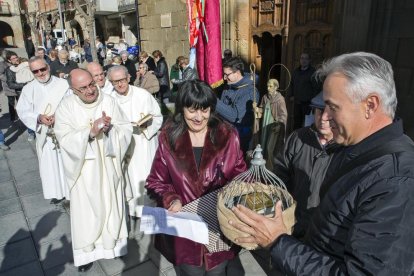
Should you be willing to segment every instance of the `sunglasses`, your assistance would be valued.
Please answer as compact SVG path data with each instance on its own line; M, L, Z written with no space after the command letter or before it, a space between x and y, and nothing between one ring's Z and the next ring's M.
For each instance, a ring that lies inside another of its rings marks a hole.
M46 67L42 67L44 68L40 68L35 70L30 71L34 74L37 74L41 72L43 73L44 72L48 70L48 68Z

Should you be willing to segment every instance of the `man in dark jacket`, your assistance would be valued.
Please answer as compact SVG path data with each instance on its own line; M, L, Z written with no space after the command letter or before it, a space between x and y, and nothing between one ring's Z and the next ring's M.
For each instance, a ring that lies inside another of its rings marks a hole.
M5 57L7 61L7 62L11 65L5 69L6 83L8 88L12 91L14 91L14 93L7 94L10 118L12 122L16 120L17 118L17 114L15 108L17 102L19 98L19 96L25 84L26 83L17 83L16 80L16 73L11 70L10 71L10 66L16 66L20 65L20 59L16 53L12 51L7 51Z
M74 69L77 69L78 67L77 63L71 60L69 60L69 53L65 50L60 50L58 54L58 59L52 62L51 62L50 66L51 74L57 77L64 78L68 77L69 73Z
M29 35L25 41L24 40L25 46L25 47L28 57L29 58L33 57L35 54L35 47L33 43L31 35L30 37Z
M296 129L303 127L304 123L305 115L308 115L310 113L311 109L309 105L312 98L317 95L320 90L316 81L313 77L315 72L315 68L311 66L310 61L311 63L310 55L307 53L302 53L300 57L300 66L293 71L291 84L291 88L289 91L288 97L294 100L294 112L293 116L294 122L293 128Z
M239 134L242 151L246 153L249 148L249 144L252 137L252 130L254 118L253 105L254 94L256 94L256 102L259 102L259 94L254 86L252 81L249 76L244 76L244 67L243 62L238 56L230 59L225 63L223 65L223 77L226 82L226 84L222 93L220 100L217 101L216 112L221 116L232 124L237 128Z
M240 242L254 242L266 247L270 247L273 264L286 275L414 275L414 236L412 227L414 223L414 142L404 134L401 120L394 118L397 102L393 72L390 63L373 54L359 52L339 56L323 64L317 73L324 78L324 99L327 106L322 116L330 122L335 141L345 147L334 158L328 170L333 173L327 177L321 188L321 203L312 218L304 243L288 235L282 218L281 201L276 206L276 215L272 219L258 215L242 206L233 209L234 213L249 226L244 226L232 221L235 227L249 234L248 238L236 238Z
M295 211L295 215L296 221L292 235L299 239L303 238L308 227L310 219L314 211L320 202L319 192L329 165L335 152L339 150L339 145L333 141L333 134L328 120L322 116L325 106L322 91L317 96L312 99L310 106L313 110L315 121L312 126L301 128L293 132L287 139L283 147L274 160L274 171L277 176L282 179L291 194L297 203Z

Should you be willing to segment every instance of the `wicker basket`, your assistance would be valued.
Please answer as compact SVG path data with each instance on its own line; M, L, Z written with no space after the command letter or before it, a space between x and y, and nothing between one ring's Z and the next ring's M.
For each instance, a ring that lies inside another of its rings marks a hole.
M274 213L276 203L280 200L282 201L283 219L289 234L291 234L293 225L295 224L295 210L296 204L292 197L288 192L282 181L276 176L265 168L265 161L261 157L261 151L259 147L259 155L256 154L252 162L252 167L246 172L240 175L218 192L217 207L217 215L221 230L228 239L248 250L253 250L258 248L258 244L239 244L235 242L235 238L249 236L246 234L236 229L229 224L229 220L243 224L230 209L234 206L240 204L262 215L272 217Z

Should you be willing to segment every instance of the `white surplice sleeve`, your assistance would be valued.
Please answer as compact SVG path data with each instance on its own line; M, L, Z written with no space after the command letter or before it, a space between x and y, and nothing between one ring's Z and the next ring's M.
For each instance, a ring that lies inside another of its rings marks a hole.
M17 103L16 108L17 113L20 119L29 129L36 130L37 126L38 112L35 112L33 98L34 100L33 94L35 89L33 88L34 83L30 83L25 86L24 86L21 94Z

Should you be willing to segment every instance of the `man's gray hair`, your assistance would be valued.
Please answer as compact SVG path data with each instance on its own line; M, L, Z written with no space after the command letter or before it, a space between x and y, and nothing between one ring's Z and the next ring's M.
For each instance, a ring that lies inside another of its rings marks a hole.
M377 93L380 99L380 104L384 112L393 119L394 118L397 105L397 101L395 84L392 67L390 63L382 58L372 53L360 52L355 52L338 56L324 62L321 67L316 73L320 80L325 80L327 76L336 73L342 74L347 78L348 86L346 90L351 100L355 103L361 102L373 92Z
M129 53L129 52L125 50L124 50L120 52L120 56L124 55L125 53L128 57Z
M125 77L128 77L129 73L127 68L125 66L121 65L117 65L110 67L107 72L107 76L110 81L112 78L111 76L112 72L119 71L123 71L125 75Z
M37 56L34 56L30 58L28 62L30 67L31 65L31 64L37 61L41 61L47 66L49 66L45 59L41 57Z

